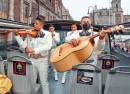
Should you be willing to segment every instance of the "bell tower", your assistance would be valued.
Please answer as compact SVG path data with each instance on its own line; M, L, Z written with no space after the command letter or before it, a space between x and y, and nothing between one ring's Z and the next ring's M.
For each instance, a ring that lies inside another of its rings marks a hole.
M121 7L121 0L112 0L111 4L111 8L113 12L113 17L115 22L114 23L114 24L118 24L123 23L123 11Z
M114 13L115 12L122 11L121 4L121 0L112 0L111 5Z

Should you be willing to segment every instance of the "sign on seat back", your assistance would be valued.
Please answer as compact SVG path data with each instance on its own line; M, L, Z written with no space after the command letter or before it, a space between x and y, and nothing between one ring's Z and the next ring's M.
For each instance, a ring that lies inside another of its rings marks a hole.
M27 58L27 56L22 48L21 50L20 47L13 46L9 46L8 48L7 46L7 58L9 58L13 56L23 56Z
M67 93L72 94L101 94L101 70L97 67L95 65L89 64L81 64L74 66L70 75L68 86L69 90L68 90L69 92Z
M7 69L7 74L8 76L11 80L13 84L12 91L16 94L36 94L36 91L38 90L35 90L38 86L36 82L37 78L37 74L38 75L36 70L33 66L31 61L30 61L24 57L20 56L14 56L7 59L8 66Z

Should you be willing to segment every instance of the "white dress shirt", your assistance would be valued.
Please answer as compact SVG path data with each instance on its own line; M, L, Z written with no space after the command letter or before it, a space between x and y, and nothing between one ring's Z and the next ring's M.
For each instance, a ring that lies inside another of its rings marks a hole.
M57 45L60 41L60 37L59 33L55 32L51 33L53 32L50 33L53 34L52 37L52 47L56 47Z
M32 48L34 50L35 54L42 54L40 55L44 56L48 55L48 50L50 50L52 46L52 40L51 33L42 29L43 30L40 30L39 34L42 33L42 35L38 37L34 38L30 36L27 36L24 41L19 35L14 37L16 38L16 39L20 47L25 49L27 47Z
M81 36L78 34L82 31L78 30L80 31L75 31L71 32L73 31L67 33L67 35L65 39L65 42L69 42L73 39L77 39Z

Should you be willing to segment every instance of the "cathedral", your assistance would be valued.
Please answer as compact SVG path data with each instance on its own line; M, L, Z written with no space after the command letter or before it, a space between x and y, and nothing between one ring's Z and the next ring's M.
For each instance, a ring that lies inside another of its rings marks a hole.
M94 11L90 13L90 17L93 23L93 24L108 25L113 25L122 23L130 21L130 15L123 15L123 10L121 6L121 0L112 0L111 3L111 7L109 9L105 8L101 9L97 9L97 8L95 5Z

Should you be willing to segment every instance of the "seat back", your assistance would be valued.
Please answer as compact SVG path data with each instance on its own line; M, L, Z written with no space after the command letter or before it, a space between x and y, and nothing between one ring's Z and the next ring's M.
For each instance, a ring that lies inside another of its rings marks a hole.
M14 46L10 46L8 47L7 48L7 58L9 58L13 56L17 56L18 55L19 56L23 56L27 58L28 58L23 49L19 49L21 48Z
M130 94L130 67L126 66L119 66L117 67L116 67L110 70L107 77L106 81L104 94Z
M36 79L37 81L37 75L38 75L36 70L33 66L31 61L30 61L26 58L22 56L13 56L7 59L7 74L8 76L11 80L13 85L12 90L15 94L36 94L36 92L39 86L38 85Z
M102 82L103 88L106 82L107 75L110 69L115 67L118 66L119 66L119 58L114 55L108 54L104 54L106 55L100 55L98 58L99 61L98 62L97 66L99 66L102 70L101 75L102 73Z
M102 90L101 85L101 70L97 67L95 65L89 64L80 64L75 66L74 66L71 72L68 85L67 85L69 89L68 91L70 91L67 93L72 94L101 94Z

